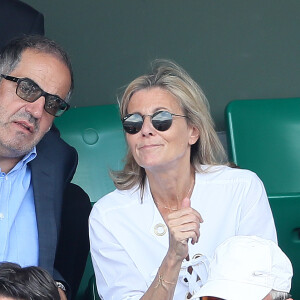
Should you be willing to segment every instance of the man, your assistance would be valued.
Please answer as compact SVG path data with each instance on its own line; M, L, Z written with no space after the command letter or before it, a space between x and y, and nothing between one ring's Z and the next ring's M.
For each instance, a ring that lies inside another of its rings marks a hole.
M39 267L34 266L21 268L18 264L10 263L0 263L0 300L59 300L60 298L55 282L48 272L43 269Z
M67 54L56 43L41 36L28 36L14 40L4 47L0 56L0 191L0 261L18 262L21 266L38 265L46 269L60 284L59 289L62 299L66 298L64 293L66 282L58 271L54 268L54 264L61 220L64 190L71 180L76 169L77 157L76 150L57 138L57 134L53 132L40 142L43 137L50 128L55 117L66 111L69 107L68 103L73 89L73 76L71 64Z
M255 236L235 236L230 238L217 247L215 254L210 264L209 271L208 280L200 290L193 298L203 297L203 299L248 300L284 300L290 297L289 293L291 286L291 281L293 274L292 266L290 260L274 242L270 240L266 240Z
M88 230L88 216L91 209L91 205L88 195L79 187L71 183L66 186L64 193L64 203L62 209L62 221L55 261L55 267L61 273L68 283L72 292L71 299L75 298L84 270L89 249ZM24 2L17 0L0 0L0 49L13 38L27 34L35 34L44 35L44 16L38 11ZM40 155L53 156L62 156L57 150L61 149L62 152L69 151L70 148L61 142L59 133L54 124L50 130L38 145L37 149ZM69 157L63 154L62 157L66 157L66 164L71 167L71 174L76 167L78 158L73 150ZM62 146L57 148L56 154L51 151L55 143ZM38 160L38 164L44 160Z

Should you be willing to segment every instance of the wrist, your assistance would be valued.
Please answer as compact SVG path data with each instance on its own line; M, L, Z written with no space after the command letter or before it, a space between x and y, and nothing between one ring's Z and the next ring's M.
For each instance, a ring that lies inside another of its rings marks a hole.
M165 258L167 263L170 267L171 268L173 268L179 265L181 266L183 260L182 256L178 255L175 251L169 249L169 251L167 253Z
M177 281L177 278L182 264L182 260L180 259L175 255L175 256L167 254L164 259L159 269L158 274L162 274L164 275L164 279L171 282Z

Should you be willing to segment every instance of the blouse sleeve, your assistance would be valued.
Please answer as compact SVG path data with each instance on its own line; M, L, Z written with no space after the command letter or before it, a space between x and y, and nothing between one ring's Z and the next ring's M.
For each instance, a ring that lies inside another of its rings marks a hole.
M252 176L251 179L244 192L241 211L241 216L238 229L237 235L255 235L263 238L272 240L277 243L277 237L276 230L272 213L266 192L263 184L256 174L251 172Z
M89 223L89 229L92 261L95 273L98 292L104 300L137 300L141 298L148 288L146 282L137 269L134 263L122 246L114 237L112 233L109 231L109 227L106 223L105 225L99 208L95 205L90 216Z

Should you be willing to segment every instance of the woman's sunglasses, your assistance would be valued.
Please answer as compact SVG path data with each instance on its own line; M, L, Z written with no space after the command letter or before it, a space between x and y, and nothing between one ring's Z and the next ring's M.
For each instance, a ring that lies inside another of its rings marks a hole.
M143 125L145 117L149 116L152 124L155 129L159 131L165 131L169 129L171 127L173 119L174 116L179 117L185 117L187 116L176 114L174 114L167 111L158 111L151 115L142 115L138 113L130 114L127 115L123 118L122 119L123 127L126 132L130 134L134 134L138 133L141 129Z

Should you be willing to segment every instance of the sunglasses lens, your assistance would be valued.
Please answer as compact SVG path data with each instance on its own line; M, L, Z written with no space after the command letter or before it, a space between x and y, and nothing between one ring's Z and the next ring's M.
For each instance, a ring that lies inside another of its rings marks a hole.
M172 123L172 116L170 112L166 111L158 111L160 112L155 113L152 118L152 123L154 128L160 131L165 131L167 130L171 127Z
M126 132L130 134L134 134L138 133L141 129L143 125L143 119L141 115L137 114L132 114L124 117L122 121L123 123L123 127Z
M23 99L29 102L33 102L40 97L42 92L41 90L35 83L28 79L23 79L25 80L20 81L17 87L17 95Z
M54 116L59 116L63 114L69 107L69 105L63 100L58 97L59 96L49 94L45 92L33 81L27 78L23 78L25 79L20 79L19 78L16 92L19 97L28 102L34 102L42 96L46 97L45 98L45 104L44 109L50 114Z
M67 105L65 102L61 102L61 99L53 95L47 95L46 98L45 110L50 114L54 116L58 116L62 115L65 110L67 109Z

